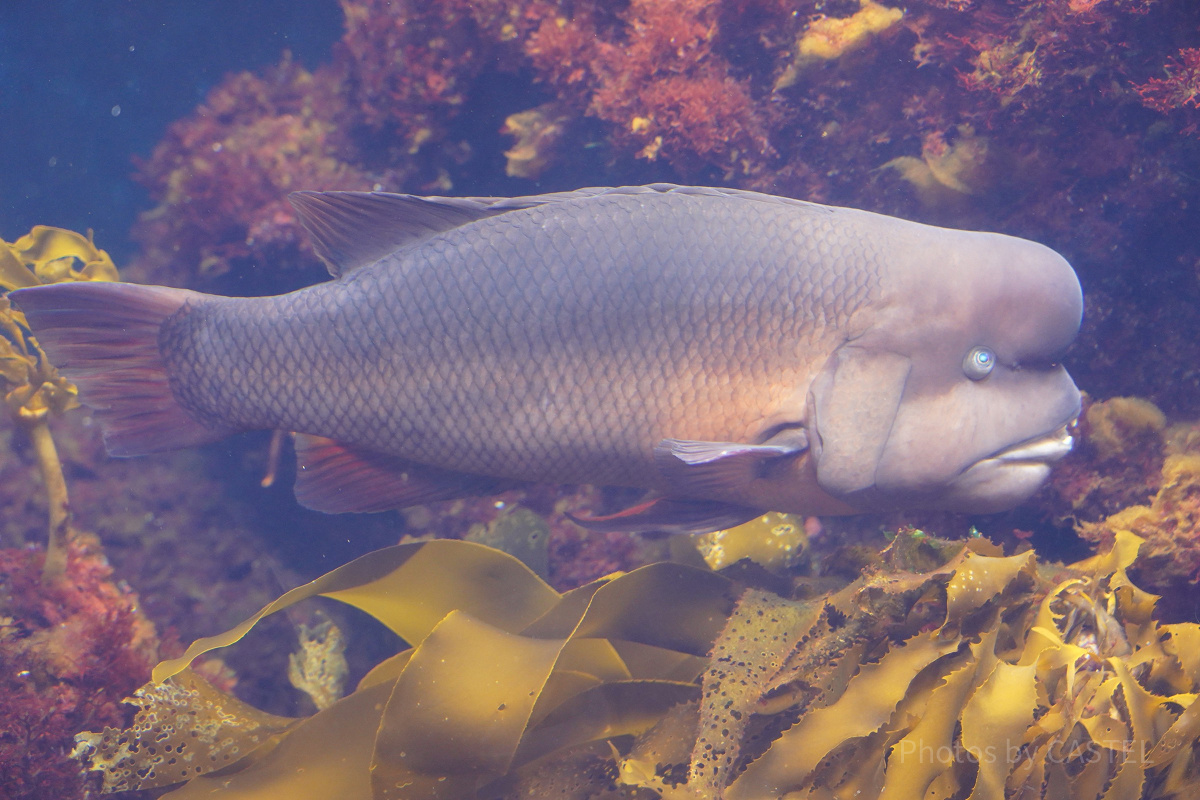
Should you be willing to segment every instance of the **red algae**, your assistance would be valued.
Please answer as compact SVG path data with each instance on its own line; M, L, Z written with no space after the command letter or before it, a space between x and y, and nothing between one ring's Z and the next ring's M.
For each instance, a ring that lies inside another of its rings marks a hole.
M71 544L64 580L48 585L40 580L42 552L34 549L0 549L0 776L4 776L2 794L7 799L84 796L93 779L85 777L81 764L69 757L77 731L124 723L127 717L121 700L144 682L159 652L154 626L142 615L136 594L112 581L112 571L93 537L80 536Z
M131 271L148 280L211 288L215 279L231 271L269 266L273 283L279 271L317 263L285 196L294 189L370 189L374 182L359 168L342 159L345 135L336 120L343 107L329 70L310 73L286 59L263 78L246 73L228 76L190 118L174 123L149 159L140 164L139 177L159 206L141 217L133 233L144 247L144 257Z
M1142 85L1135 87L1142 101L1147 107L1163 113L1179 110L1189 111L1189 121L1185 131L1192 134L1200 134L1200 114L1195 113L1200 109L1200 48L1189 48L1181 50L1167 61L1164 67L1167 78L1152 78Z

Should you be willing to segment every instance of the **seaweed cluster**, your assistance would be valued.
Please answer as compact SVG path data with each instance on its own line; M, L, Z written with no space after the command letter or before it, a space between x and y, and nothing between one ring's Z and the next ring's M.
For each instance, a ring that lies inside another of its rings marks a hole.
M1188 123L1183 131L1195 135L1200 135L1200 117L1197 113L1200 108L1200 48L1185 48L1167 60L1164 68L1165 78L1154 77L1136 88L1145 106L1165 114L1181 110L1187 115Z
M146 673L161 654L155 628L141 610L137 596L126 586L117 583L95 537L81 533L69 543L60 579L48 583L41 578L44 553L32 549L0 548L0 795L11 800L85 797L95 782L68 755L77 731L100 726L126 724L128 716L121 700L145 680Z
M6 296L0 298L0 385L11 419L29 438L33 445L46 493L49 519L49 540L43 571L47 579L59 578L66 568L66 545L70 535L67 490L57 449L49 429L50 416L78 406L75 387L59 376L30 332L23 313L13 308ZM0 240L0 290L4 291L50 283L83 280L117 280L117 271L108 254L95 246L91 239L70 231L38 225L30 233L13 244Z
M1066 568L1040 564L1032 551L1006 557L983 539L952 543L903 532L872 568L840 589L795 600L694 567L660 562L559 595L515 559L480 545L451 541L401 545L369 554L279 598L235 629L194 643L182 657L161 663L132 701L140 708L132 728L80 735L80 753L102 772L108 792L189 782L168 796L180 800L217 790L229 797L363 798L588 797L761 798L798 792L817 797L1174 797L1196 781L1200 748L1200 625L1156 623L1154 600L1126 576L1142 541L1120 532L1106 552ZM187 668L196 656L241 640L261 618L319 594L354 606L377 618L411 645L373 668L349 696L304 719L271 718L209 687Z
M1144 541L1133 573L1146 588L1164 595L1170 603L1186 606L1188 594L1200 578L1200 430L1193 422L1169 425L1164 414L1155 405L1138 398L1119 397L1097 402L1088 401L1077 431L1078 448L1055 471L1043 496L1051 516L1058 522L1068 524L1092 547L1110 548L1118 535L1135 534Z

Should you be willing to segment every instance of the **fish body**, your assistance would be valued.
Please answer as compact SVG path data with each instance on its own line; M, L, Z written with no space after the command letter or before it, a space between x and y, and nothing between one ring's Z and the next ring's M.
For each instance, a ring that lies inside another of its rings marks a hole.
M362 193L299 194L293 201L337 279L274 298L225 298L174 289L115 284L61 285L12 293L39 339L106 426L110 451L131 454L207 441L241 429L282 429L323 437L302 439L297 494L309 505L330 510L370 510L499 488L513 481L608 484L645 488L670 501L657 512L631 516L629 527L699 508L688 529L700 529L765 510L829 513L911 506L996 510L1027 497L1071 443L1064 426L1079 413L1079 393L1058 361L1078 329L1083 301L1074 272L1060 256L1036 243L996 234L945 230L865 212L731 190L655 185L516 198L432 198ZM982 351L994 361L968 374L966 360Z

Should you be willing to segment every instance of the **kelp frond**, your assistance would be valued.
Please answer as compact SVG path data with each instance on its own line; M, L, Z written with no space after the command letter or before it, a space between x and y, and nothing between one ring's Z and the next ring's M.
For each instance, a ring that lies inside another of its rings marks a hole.
M59 375L32 335L23 314L12 306L6 297L0 297L0 387L10 414L17 425L25 430L32 441L48 496L49 516L49 539L42 577L47 580L58 578L65 569L69 519L66 487L59 458L47 424L49 416L78 406L76 388ZM105 251L96 247L90 237L54 227L36 226L30 233L11 244L0 240L0 290L4 291L52 283L83 280L114 281L118 279L116 268Z
M1119 533L1110 551L1069 567L1041 567L1031 551L1006 557L984 539L951 544L901 533L881 564L839 591L801 601L742 586L706 569L660 562L559 595L513 557L480 545L455 540L405 544L372 553L287 594L232 631L193 644L184 657L160 664L146 694L196 685L187 665L199 654L240 641L261 618L317 594L352 604L377 618L411 645L370 671L355 691L306 719L280 722L258 745L216 773L212 757L196 757L189 782L169 798L429 798L609 797L668 798L863 797L1088 798L1177 796L1197 780L1200 733L1200 625L1159 625L1153 618L1156 598L1135 587L1126 574L1141 544L1135 536ZM94 743L127 741L135 734L107 731L80 737L92 746L92 766L111 776L119 754L121 773L109 789L162 785L161 759L140 767L130 748L118 753ZM204 716L181 710L148 719L141 699L140 736L157 726L178 738ZM133 779L149 768L155 782Z

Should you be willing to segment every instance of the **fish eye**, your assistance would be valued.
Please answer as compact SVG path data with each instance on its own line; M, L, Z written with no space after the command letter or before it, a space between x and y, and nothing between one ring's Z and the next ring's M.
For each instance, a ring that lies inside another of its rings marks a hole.
M996 357L993 351L986 347L976 346L969 351L963 360L963 370L967 377L975 381L981 380L989 375L996 363Z

